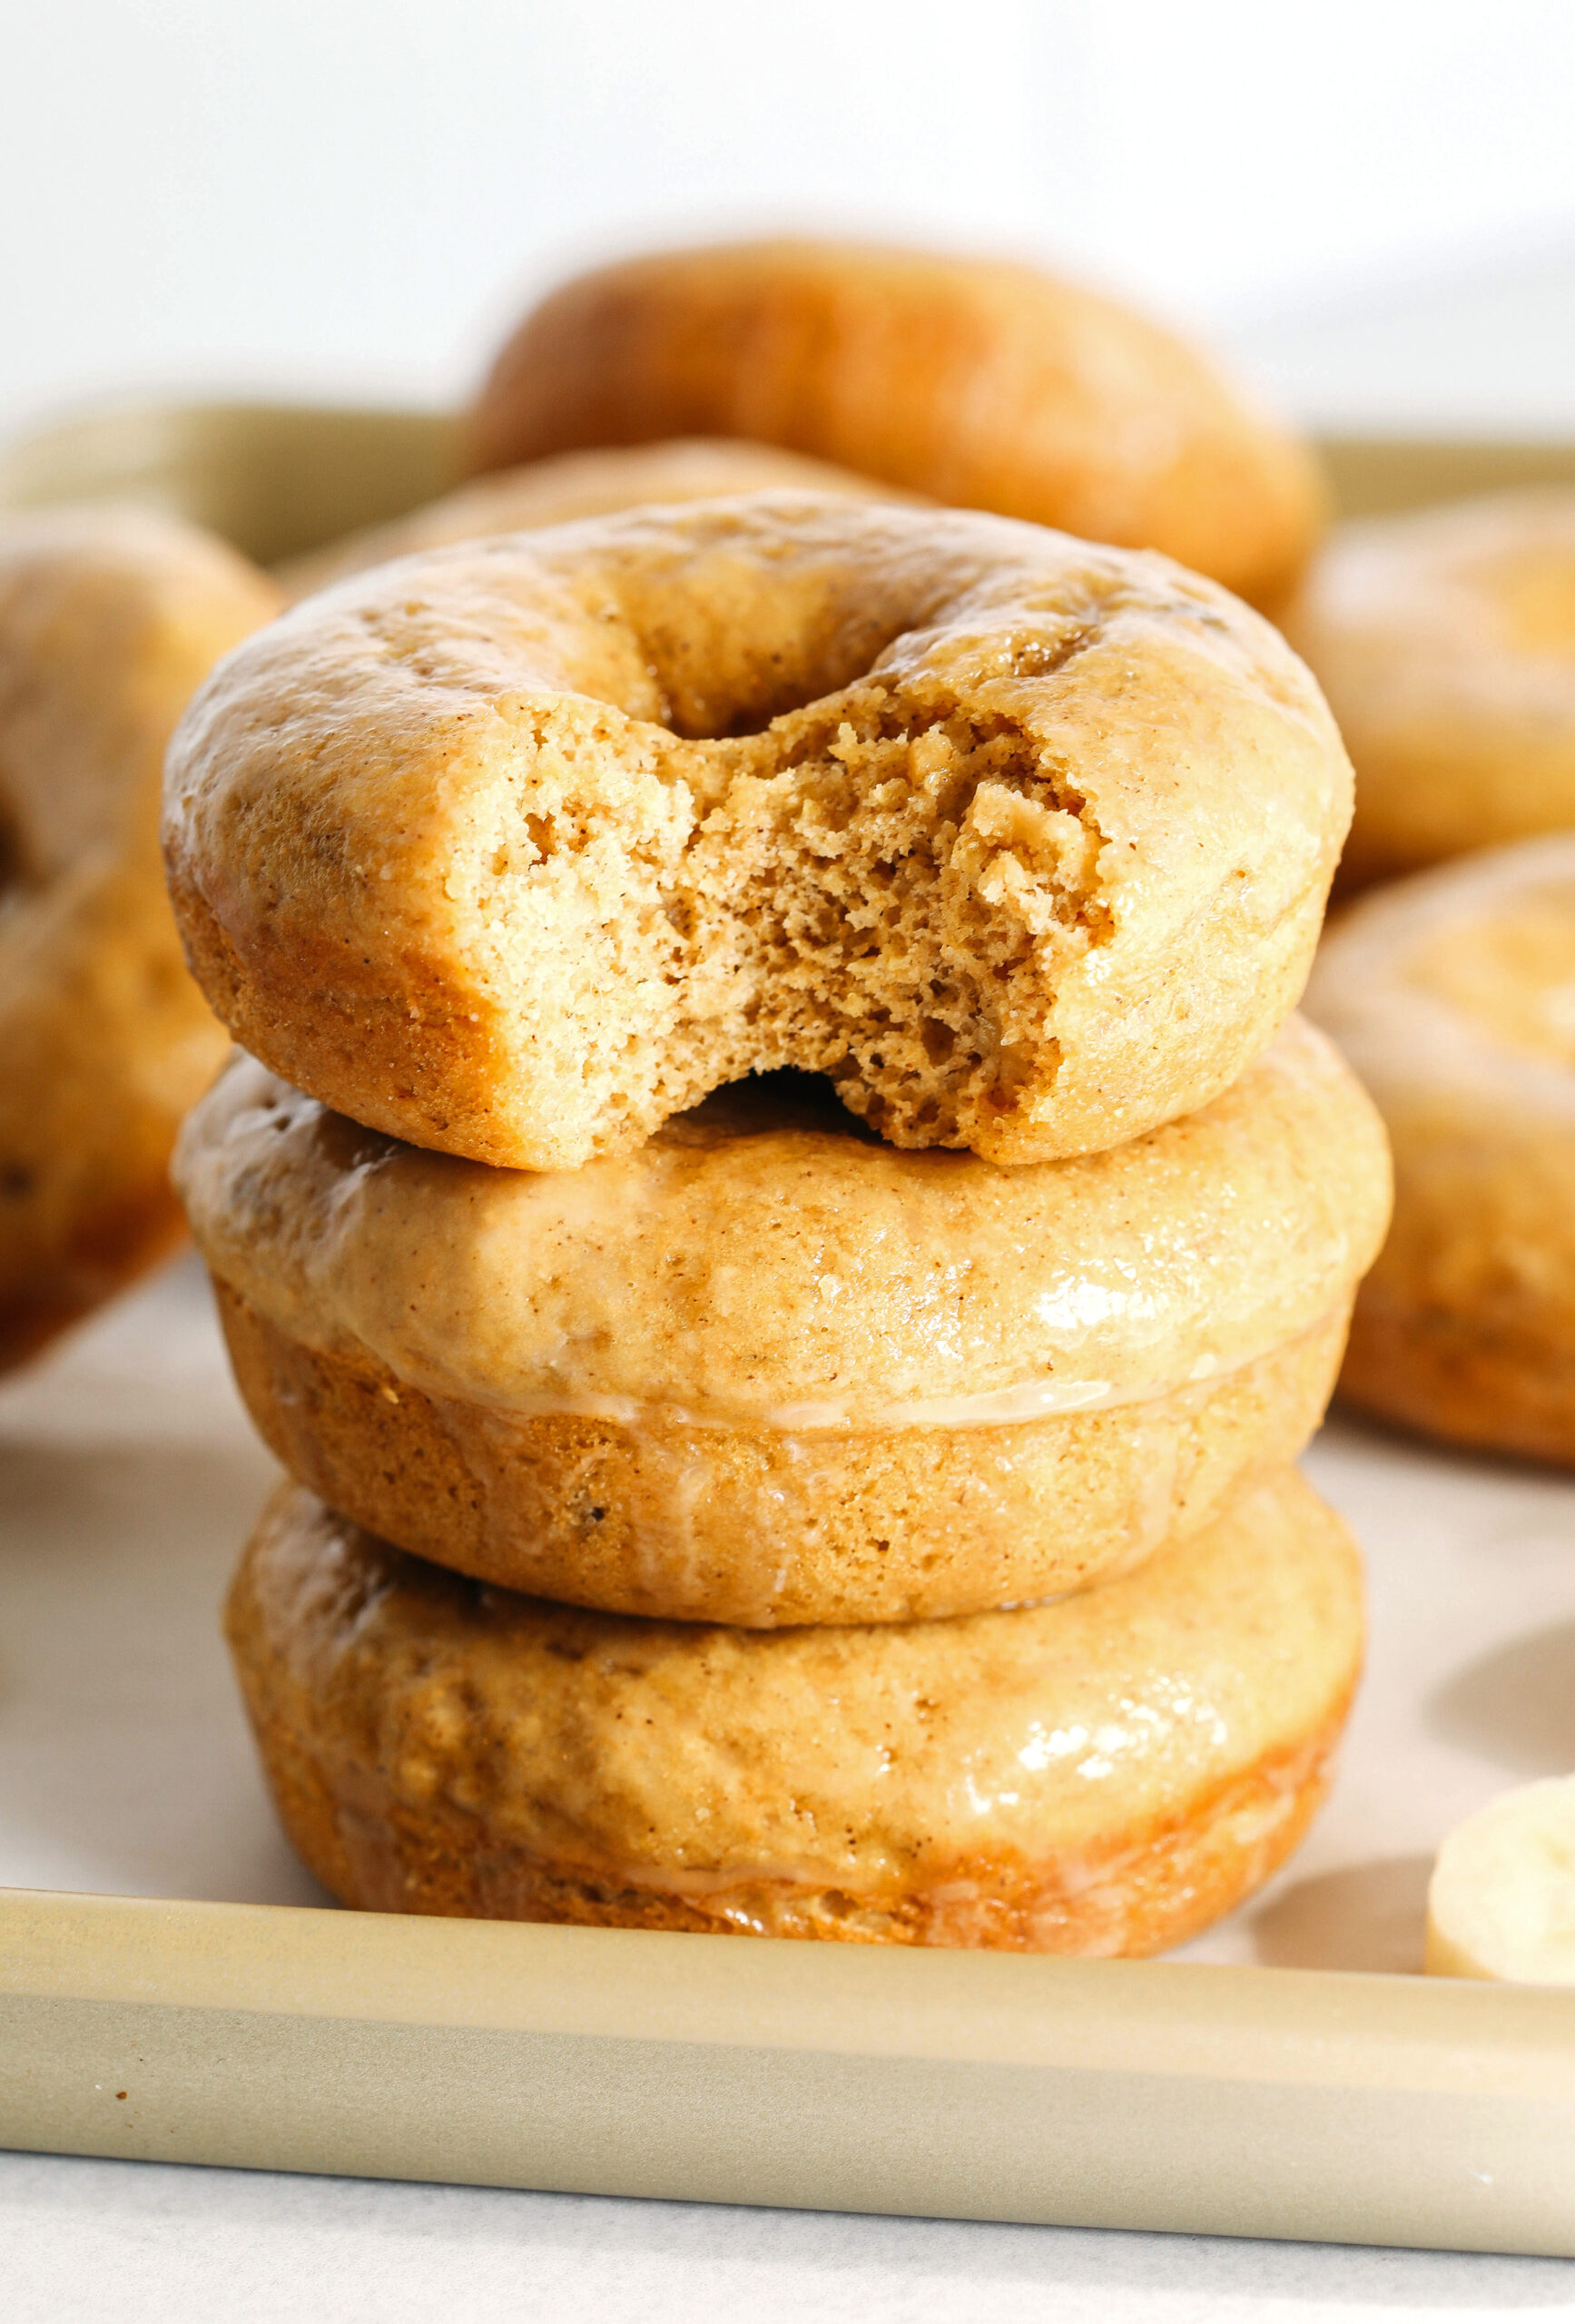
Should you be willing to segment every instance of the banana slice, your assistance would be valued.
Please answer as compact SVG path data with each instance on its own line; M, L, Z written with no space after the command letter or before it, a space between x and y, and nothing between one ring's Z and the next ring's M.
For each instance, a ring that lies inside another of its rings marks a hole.
M1575 1776L1533 1782L1502 1796L1457 1827L1439 1851L1430 1886L1424 1967L1429 1974L1545 1984L1575 1984Z

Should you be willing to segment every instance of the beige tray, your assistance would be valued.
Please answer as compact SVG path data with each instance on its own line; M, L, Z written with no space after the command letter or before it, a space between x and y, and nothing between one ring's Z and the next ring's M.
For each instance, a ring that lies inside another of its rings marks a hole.
M319 1907L11 1890L0 1890L0 2143L52 2151L783 2205L1575 2255L1575 1994L1304 1968L1067 1962L349 1915ZM0 1633L0 1699L18 1686L16 1658L56 1649L61 1738L74 1732L104 1834L150 1789L207 1800L211 1825L235 1812L213 1769L241 1744L215 1647L202 1682L218 1690L164 1733L129 1684L116 1746L130 1764L107 1765L100 1727L71 1728L70 1689L113 1690L143 1643L129 1613L101 1624L71 1593L74 1555L86 1591L167 1590L152 1629L212 1640L211 1590L263 1472L207 1354L153 1377L184 1326L159 1288L87 1334L52 1370L5 1391L0 1459L14 1565L34 1611ZM438 416L152 406L79 419L0 453L0 506L129 491L216 524L260 556L283 556L424 498L452 472L453 429ZM1503 1535L1505 1575L1575 1568L1575 1487L1338 1441L1314 1461L1321 1484L1356 1500L1371 1547L1426 1505L1408 1551L1414 1605L1435 1595L1423 1559L1447 1507L1471 1504L1474 1551ZM1575 447L1343 443L1328 448L1344 504L1371 508L1536 475L1575 476ZM1385 1720L1394 1669L1382 1637L1352 1756L1404 1748ZM1409 1930L1423 1840L1458 1810L1442 1787L1394 1846ZM39 1733L25 1757L40 1822L61 1798L63 1743ZM1300 1883L1350 1920L1359 1897L1337 1868ZM303 1876L238 1876L219 1893L310 1895ZM138 1885L101 1853L43 1876ZM167 1833L158 1859L172 1888L205 1876ZM166 1446L153 1415L177 1407L184 1449ZM1462 1761L1448 1779L1467 1789L1485 1774ZM1569 1601L1543 1581L1544 1621Z

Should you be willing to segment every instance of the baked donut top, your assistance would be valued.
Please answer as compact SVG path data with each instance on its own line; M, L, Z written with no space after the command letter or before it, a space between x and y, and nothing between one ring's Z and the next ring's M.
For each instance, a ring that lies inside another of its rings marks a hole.
M1363 1620L1360 1565L1346 1529L1294 1472L1285 1472L1188 1541L1161 1551L1136 1573L1048 1606L915 1624L754 1631L595 1614L479 1586L389 1549L294 1487L276 1497L243 1557L227 1618L236 1655L272 1714L351 1796L364 1798L369 1772L399 1799L459 1806L495 1846L520 1846L556 1866L683 1889L753 1877L842 1885L860 1894L930 1884L957 1865L1019 1866L1129 1833L1134 1851L1196 1808L1206 1814L1230 1781L1294 1760L1343 1715L1361 1658Z
M366 1352L423 1391L516 1413L575 1413L636 1424L644 1417L783 1430L1018 1422L1160 1394L1261 1356L1339 1307L1373 1256L1388 1217L1387 1150L1372 1108L1326 1040L1295 1019L1229 1090L1201 1112L1100 1156L1007 1171L967 1155L901 1152L875 1140L812 1082L782 1075L725 1091L668 1124L635 1154L564 1173L509 1173L399 1145L329 1113L247 1060L236 1062L188 1120L175 1169L196 1237L214 1271L288 1334L330 1353Z
M1273 629L1221 591L1170 565L990 517L770 495L630 515L439 550L360 576L299 606L216 675L185 718L168 763L165 839L174 900L200 981L242 1045L338 1111L414 1142L511 1167L559 1167L632 1147L718 1084L776 1064L832 1072L847 1101L899 1145L964 1147L1014 1164L1101 1148L1211 1099L1264 1042L1298 997L1350 806L1350 768L1317 688Z
M791 447L940 500L1052 525L1094 540L1160 549L1262 605L1276 603L1294 581L1323 523L1324 492L1310 453L1186 343L1121 304L1025 265L807 238L657 252L598 270L564 284L527 317L499 354L470 417L474 463L487 469L576 448L694 434L743 437Z
M1481 1108L1483 1134L1503 1137L1520 1118L1550 1115L1575 1121L1575 835L1555 835L1486 852L1382 889L1342 917L1326 939L1308 990L1307 1009L1335 1039L1374 1097L1387 1108L1452 1093L1459 1103Z
M685 503L770 489L796 489L835 497L899 500L914 497L896 487L778 448L727 438L688 438L559 455L480 478L390 523L373 527L290 563L278 576L292 601L356 573L400 556L458 542L612 514L640 505Z

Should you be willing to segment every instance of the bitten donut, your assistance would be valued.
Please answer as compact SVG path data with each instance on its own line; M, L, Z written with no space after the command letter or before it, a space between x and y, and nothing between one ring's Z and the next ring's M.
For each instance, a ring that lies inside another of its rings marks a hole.
M764 490L792 488L828 497L875 500L912 497L873 480L776 448L727 439L682 439L611 449L568 453L480 478L392 522L368 528L290 563L277 574L290 601L394 558L459 542L615 513L641 505L686 503Z
M1024 266L829 241L798 241L683 251L636 259L570 281L527 317L500 353L470 418L473 460L485 470L569 449L689 435L743 437L790 447L940 500L1055 526L1088 538L1161 550L1257 603L1275 605L1294 580L1323 521L1322 487L1308 450L1253 406L1194 350L1123 306Z
M288 1835L315 1875L343 1901L363 1908L771 1935L1103 1955L1152 1953L1189 1937L1269 1876L1299 1839L1323 1793L1362 1657L1359 1561L1343 1524L1293 1472L1285 1472L1200 1534L1107 1588L1044 1607L877 1630L822 1628L767 1632L626 1620L487 1589L403 1556L289 1486L270 1503L229 1598L228 1634L269 1779Z
M1005 1172L967 1155L902 1153L876 1142L813 1081L788 1075L722 1091L631 1156L558 1175L503 1172L396 1145L305 1100L250 1060L236 1063L188 1121L176 1171L213 1276L240 1383L259 1429L293 1473L335 1506L403 1548L506 1586L618 1611L755 1625L911 1620L1048 1597L1136 1562L1169 1536L1201 1525L1256 1472L1293 1460L1323 1414L1355 1285L1387 1218L1388 1160L1374 1111L1327 1042L1296 1019L1212 1108L1100 1157Z
M1454 1441L1569 1462L1575 1460L1575 835L1523 842L1399 882L1356 905L1330 935L1309 991L1309 1004L1376 1098L1393 1142L1396 1186L1393 1230L1360 1295L1341 1390L1353 1402L1385 1417Z
M1210 1101L1262 1047L1299 996L1349 812L1350 768L1317 689L1274 630L1225 593L1168 564L986 516L772 495L622 516L433 552L365 574L299 606L227 663L185 717L170 753L164 832L172 892L196 977L239 1041L290 1082L354 1119L416 1143L494 1164L550 1170L629 1150L721 1083L781 1065L829 1073L846 1104L896 1145L962 1147L1014 1164L1106 1147Z
M1575 826L1575 488L1536 487L1351 524L1338 530L1315 563L1285 626L1324 684L1357 770L1356 809L1341 878L1351 885L1391 877L1495 843Z
M216 540L162 517L129 508L86 507L7 517L0 527L0 1369L16 1363L135 1276L180 1238L182 1218L166 1174L178 1120L221 1064L229 1043L187 975L164 891L157 842L163 748L181 709L216 658L277 610L273 586Z

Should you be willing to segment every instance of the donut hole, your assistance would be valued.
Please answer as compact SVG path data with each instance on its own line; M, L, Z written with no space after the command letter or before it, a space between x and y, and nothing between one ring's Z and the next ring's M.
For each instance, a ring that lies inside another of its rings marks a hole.
M787 1067L753 1074L714 1090L697 1105L673 1118L655 1134L660 1142L692 1147L724 1147L743 1137L777 1135L784 1130L845 1137L870 1145L881 1143L869 1124L846 1108L830 1078Z

